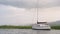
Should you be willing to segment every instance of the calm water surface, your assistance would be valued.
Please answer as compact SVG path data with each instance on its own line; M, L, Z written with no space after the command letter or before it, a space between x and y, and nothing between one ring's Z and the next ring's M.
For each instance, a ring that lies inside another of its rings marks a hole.
M47 30L38 30L26 29L0 29L0 34L60 34L60 30L49 30L51 31Z

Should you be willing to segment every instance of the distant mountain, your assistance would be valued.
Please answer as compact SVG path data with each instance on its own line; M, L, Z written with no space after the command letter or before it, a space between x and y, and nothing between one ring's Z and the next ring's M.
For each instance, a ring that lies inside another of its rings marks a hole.
M57 22L53 22L47 23L52 26L60 25L60 21L55 21Z
M52 26L60 25L60 21L54 21L56 22L52 22L48 23L51 27ZM30 26L34 24L28 24L25 26ZM35 22L35 24L36 24L36 23Z

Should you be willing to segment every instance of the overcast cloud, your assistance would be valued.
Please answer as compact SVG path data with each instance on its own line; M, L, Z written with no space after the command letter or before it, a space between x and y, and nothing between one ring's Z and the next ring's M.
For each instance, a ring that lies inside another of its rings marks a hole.
M44 7L51 7L60 6L60 0L6 0L0 0L0 4L9 5L22 8L35 8L37 4L37 1L38 1L38 5L40 6L37 7L41 7L39 8Z
M23 25L30 24L34 23L32 24L36 23L37 18L36 17L36 9L35 9L38 4L38 6L39 10L38 8L39 12L38 10L39 15L38 18L39 16L38 20L41 21L45 21L50 22L60 20L60 0L39 0L37 5L37 0L0 0L0 25Z

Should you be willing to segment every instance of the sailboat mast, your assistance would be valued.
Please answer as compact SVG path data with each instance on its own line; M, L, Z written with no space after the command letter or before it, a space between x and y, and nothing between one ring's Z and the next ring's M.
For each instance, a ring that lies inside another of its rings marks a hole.
M37 25L38 23L38 11L39 5L38 7L39 1L40 0L37 0L36 8L37 12Z
M38 7L37 9L37 24L38 22Z

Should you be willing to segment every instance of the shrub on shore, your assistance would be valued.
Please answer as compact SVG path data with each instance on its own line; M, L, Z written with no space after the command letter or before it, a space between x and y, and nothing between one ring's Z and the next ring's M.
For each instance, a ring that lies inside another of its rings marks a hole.
M32 26L16 26L6 25L2 25L1 27L0 25L0 29L32 29ZM51 29L60 29L60 26L51 26Z

